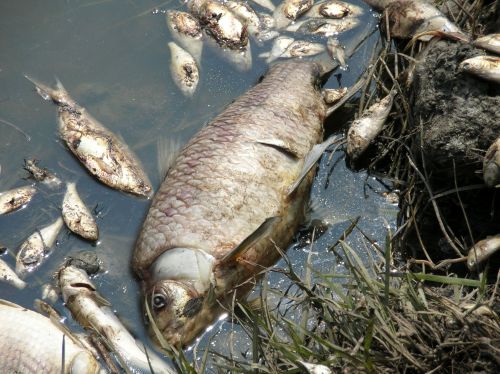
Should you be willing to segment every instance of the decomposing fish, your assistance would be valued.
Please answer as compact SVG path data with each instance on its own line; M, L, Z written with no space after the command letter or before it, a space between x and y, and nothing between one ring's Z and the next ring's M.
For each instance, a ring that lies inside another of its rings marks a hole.
M262 53L258 57L266 58L266 62L269 63L279 58L287 49L294 41L294 39L290 37L286 36L280 36L274 40L272 48L270 52Z
M203 47L203 43L202 39L203 35L201 27L197 19L190 14L185 12L173 10L168 10L166 14L166 20L168 28L175 41L191 54L198 63L201 61L201 56Z
M500 83L500 56L477 56L472 58L467 59L461 62L459 66L459 70L472 74L486 80L491 81L495 83Z
M311 18L294 24L288 27L286 31L297 32L310 35L318 35L328 37L353 29L360 24L360 20L357 18L333 19L325 19Z
M25 288L27 284L21 279L18 276L15 272L4 260L0 258L0 281L10 284L15 287L21 289Z
M435 6L424 0L413 1L409 0L365 0L365 2L379 10L385 12L386 16L382 16L382 20L388 19L389 23L389 30L391 37L403 39L415 38L424 41L428 41L436 35L465 41L468 41L468 36L463 33L460 28L451 21L439 10Z
M481 37L477 38L473 43L475 47L479 48L498 54L500 54L500 34L491 34Z
M470 270L478 269L476 268L485 261L500 249L500 235L495 235L482 240L478 242L469 250L467 258L467 265Z
M284 52L280 56L281 58L300 57L312 56L316 55L325 51L325 47L323 44L310 42L301 40L296 40L291 43Z
M67 184L67 189L62 204L62 216L67 227L74 233L90 241L97 241L98 239L99 233L97 225L91 213L80 197L76 189L76 183L72 182Z
M483 162L483 179L485 183L488 187L494 187L500 184L500 136L491 145L486 152Z
M171 58L170 69L172 76L174 82L184 95L189 97L193 95L197 87L199 80L199 72L197 64L194 58L186 51L173 42L167 43L171 53Z
M329 54L333 59L338 61L341 67L345 67L346 65L346 59L344 50L337 38L328 38L327 43L327 49L329 53Z
M224 3L230 11L247 27L248 31L251 35L257 36L260 30L260 19L256 12L246 3L238 1L229 0Z
M24 186L1 192L0 193L0 215L3 214L9 213L22 207L26 205L30 202L37 190L32 186Z
M294 21L303 14L307 12L314 5L314 0L284 0L282 4L277 7L274 12L274 19L275 17L277 27L280 28L284 27L292 21Z
M59 296L57 291L53 285L49 284L44 284L41 288L41 294L42 300L48 300L52 303L54 303L58 300Z
M39 161L34 159L24 159L24 169L29 172L33 179L46 185L51 188L55 188L59 187L62 183L60 179L53 173L47 169L39 167L38 164Z
M277 247L286 248L303 217L303 205L306 200L314 171L307 172L322 154L317 151L323 135L322 123L325 117L326 109L319 87L321 75L329 69L313 61L289 61L273 65L260 83L230 105L195 136L184 148L172 166L154 198L138 239L132 261L133 268L142 281L146 312L150 318L150 334L158 342L157 331L172 345L186 345L221 314L221 304L230 307L233 297L242 298L250 291L253 282L247 282L279 258Z
M387 96L364 111L360 118L352 122L347 134L347 155L353 160L355 160L361 156L375 138L382 130L385 122L390 112L396 91L392 90Z
M111 351L118 355L118 359L129 368L142 370L157 373L176 373L171 367L152 351L145 352L143 347L133 337L123 325L110 308L109 302L100 295L84 270L71 266L66 266L58 271L58 281L66 307L70 310L73 317L82 327L97 332L109 346Z
M70 331L61 324L36 312L5 300L0 300L0 360L3 373L80 373L91 374L104 373L95 357L80 343Z
M121 140L96 120L82 107L72 99L59 80L55 89L49 87L26 76L35 86L39 94L46 100L52 99L58 106L59 132L67 146L89 171L103 183L113 188L141 196L149 196L152 192L151 184L137 158Z
M28 272L35 270L45 259L51 251L51 248L55 242L58 234L63 225L63 220L60 216L51 224L39 230L37 230L32 234L21 244L16 257L16 273L23 277Z
M324 102L328 105L333 105L345 96L348 90L347 87L343 87L345 88L331 89L324 89L322 90Z
M326 0L315 4L306 14L306 16L315 18L316 17L320 17L338 19L343 18L347 16L351 16L355 17L359 16L363 14L363 10L361 7L341 1L333 0Z
M260 21L260 25L258 33L255 37L257 41L262 42L276 38L280 35L278 31L274 30L275 26L275 21L272 16L268 14L260 13L258 16Z

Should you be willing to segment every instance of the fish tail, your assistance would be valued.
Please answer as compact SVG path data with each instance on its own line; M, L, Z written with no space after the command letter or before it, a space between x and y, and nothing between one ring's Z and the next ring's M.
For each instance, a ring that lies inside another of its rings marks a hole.
M69 103L69 96L66 90L62 85L60 81L56 77L56 87L55 89L27 75L23 75L32 83L33 83L35 87L38 94L45 100L53 100L55 103L60 104Z

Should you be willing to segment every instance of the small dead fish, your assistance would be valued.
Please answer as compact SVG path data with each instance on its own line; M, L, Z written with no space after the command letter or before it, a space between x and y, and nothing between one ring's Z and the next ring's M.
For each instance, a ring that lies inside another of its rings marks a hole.
M311 35L319 35L327 37L330 37L355 28L360 24L360 20L356 18L346 18L344 19L309 19L304 21L300 23L295 24L287 28L287 31L296 31L304 34Z
M54 303L58 300L59 296L57 291L53 285L49 284L44 284L41 288L41 294L42 300L48 300L52 303Z
M21 280L15 272L4 260L0 258L0 280L13 286L19 289L21 289L25 288L27 284L22 280Z
M303 14L307 12L312 6L315 0L285 0L273 11L273 17L275 20L276 27L279 29L284 28Z
M314 18L319 17L338 19L343 18L347 16L352 16L356 17L363 14L363 10L361 7L341 1L331 0L327 0L315 4L306 14L306 16Z
M150 371L150 365L154 373L176 373L161 358L152 351L144 352L144 348L136 342L134 338L127 330L109 307L109 302L100 295L86 273L81 269L72 266L68 266L61 269L58 273L58 281L66 307L70 310L72 315L82 327L93 330L99 334L116 354L123 360L126 365L137 369Z
M193 96L199 81L199 71L195 59L186 51L173 42L167 43L171 53L171 60L170 69L172 76L174 82L184 95L188 97Z
M324 45L322 44L298 40L300 41L295 41L291 43L285 51L280 57L282 58L297 57L303 57L316 55L325 51Z
M58 105L59 132L61 137L65 142L67 146L89 171L103 183L113 188L126 192L147 197L152 193L151 183L143 170L139 161L125 143L91 116L87 111L73 100L58 80L55 90L26 76L35 86L39 94L46 100L50 99Z
M258 35L261 27L260 24L261 22L259 17L255 11L246 3L237 1L230 0L225 2L225 4L231 12L233 12L240 21L245 24L250 34L256 36Z
M335 60L339 63L341 67L345 67L346 65L346 60L344 48L339 43L338 39L329 37L327 41L327 49L331 58Z
M46 184L49 188L55 188L59 187L62 183L60 179L53 173L47 169L39 167L38 164L39 161L34 159L24 159L24 169L28 171L32 177L34 179L39 182Z
M500 184L500 137L495 140L495 141L488 149L485 155L483 162L483 179L485 183L488 187L494 187Z
M224 4L211 0L195 0L190 3L190 7L193 13L200 21L209 35L222 47L234 50L245 50L248 45L248 29Z
M500 81L500 57L496 56L475 56L477 57L469 58L459 64L459 70L472 74L486 80L488 80L498 84Z
M364 112L361 117L353 122L350 127L347 134L347 155L353 160L357 160L375 138L382 130L385 122L390 112L396 91L391 91L391 93L377 103L374 104Z
M497 54L500 54L500 34L490 34L476 39L473 43L474 46Z
M23 277L27 272L31 272L41 265L43 261L47 258L63 224L63 220L60 216L55 222L41 229L36 231L31 235L21 244L16 257L16 273Z
M95 220L89 210L85 205L77 192L75 183L73 182L67 184L67 188L62 205L62 217L67 227L74 233L90 241L97 241L99 234L98 228Z
M259 57L266 58L266 63L270 63L275 60L282 56L289 46L294 42L293 38L285 36L279 36L274 42L272 48L270 52L260 54Z
M470 249L467 258L467 265L470 271L471 270L477 269L478 266L485 261L500 249L500 235L489 237L478 242Z
M0 360L3 373L58 373L62 374L79 373L91 374L104 373L94 355L81 344L74 335L63 325L41 314L5 300L0 300Z
M166 14L166 20L167 26L175 41L191 54L198 63L201 61L201 57L203 46L202 39L203 35L201 27L197 19L190 14L185 12L173 10L169 10Z
M9 213L22 207L26 205L30 202L37 190L31 186L24 186L1 192L0 195L0 215L3 214Z
M348 90L347 87L343 87L345 88L331 89L324 89L322 90L323 98L326 104L328 105L332 105L334 104L344 97Z
M392 37L403 39L415 38L422 41L428 41L433 38L436 34L442 37L447 37L449 34L452 39L460 39L465 41L469 39L463 32L440 11L433 5L425 1L398 0L396 1L386 1L385 12L388 16L382 17L383 21L386 17L389 21L389 32ZM371 5L371 1L366 2Z

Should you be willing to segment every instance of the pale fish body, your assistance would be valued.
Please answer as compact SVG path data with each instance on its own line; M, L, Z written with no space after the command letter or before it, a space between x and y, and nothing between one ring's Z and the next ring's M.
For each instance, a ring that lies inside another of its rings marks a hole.
M331 19L317 18L310 18L296 23L286 28L286 30L292 32L298 32L309 35L318 35L328 37L330 37L355 28L360 24L360 20L357 18Z
M341 1L331 0L327 0L316 3L306 14L307 17L317 18L318 17L337 19L343 18L347 16L357 17L363 14L363 10L361 7Z
M496 186L500 184L500 136L492 144L488 149L485 155L483 162L483 179L485 183L488 187L492 187Z
M257 36L261 27L260 19L256 12L246 3L237 1L230 0L225 2L225 4L231 12L239 18L242 23L246 25L250 34L254 36Z
M0 193L0 215L3 214L9 213L22 207L29 203L36 192L35 188L31 186L24 186L1 192Z
M171 55L170 71L174 82L184 95L188 97L193 96L199 81L199 70L195 59L186 51L173 42L169 42L168 45Z
M260 24L260 28L258 33L255 38L260 42L262 42L273 39L279 36L279 32L275 29L276 23L275 25L275 20L272 15L261 13L257 16L259 16Z
M70 310L73 317L82 327L98 333L110 347L111 351L116 353L125 363L134 373L137 369L150 373L149 362L154 373L174 373L175 371L153 352L149 350L146 355L143 349L123 325L110 308L108 301L98 294L94 285L88 277L85 271L73 266L68 266L61 269L58 274L58 281L66 307Z
M472 58L467 59L460 63L459 68L461 70L479 77L486 80L499 84L500 84L500 56L477 56Z
M415 37L423 41L428 41L434 37L433 33L437 32L444 37L448 34L459 36L466 41L467 38L461 30L440 11L433 5L423 0L416 1L408 0L390 1L386 6L385 9L389 23L389 29L392 37L405 39Z
M36 231L31 235L21 244L16 257L16 273L23 277L28 272L32 272L43 263L51 251L51 248L54 244L58 234L63 225L63 220L60 216L51 224L41 229Z
M73 182L71 183L67 183L67 188L62 205L62 216L67 227L74 233L88 240L93 241L98 240L99 232L96 222L91 213L82 200L79 195L76 188L76 184Z
M55 287L50 284L44 284L41 288L41 296L42 300L47 300L51 302L49 303L55 304L57 301L59 297L58 292L55 288Z
M476 39L473 43L475 47L484 49L485 50L498 54L500 54L500 34L496 33L498 34L490 34Z
M393 99L395 95L395 91L391 91L390 94L364 111L360 118L352 122L347 134L347 153L351 159L355 160L361 156L378 134L382 131L383 127L392 107Z
M41 374L65 373L70 374L89 374L104 373L100 368L99 364L92 354L83 347L70 333L54 323L48 318L38 313L4 300L0 300L0 360L3 373L9 373L30 374L34 373Z
M267 9L271 11L273 11L275 10L275 6L272 1L268 0L250 0L253 2L262 7Z
M285 0L274 10L273 15L277 28L280 29L285 27L305 13L311 8L314 3L314 0Z
M322 94L323 92L323 98L326 104L331 105L335 104L337 102L344 97L348 90L345 86L344 88L332 89L323 89Z
M290 37L286 36L278 36L274 41L270 52L259 55L261 57L266 58L266 62L269 63L279 58L294 41L294 39Z
M26 77L35 84L38 92L45 100L52 99L58 106L59 133L67 146L89 171L103 183L115 189L142 196L149 196L152 192L151 183L142 168L141 164L125 143L102 125L72 99L58 80L55 90L30 78Z
M327 41L327 49L331 58L335 60L341 65L339 66L345 67L346 65L346 60L344 48L339 43L338 39L329 37Z
M325 51L325 47L323 44L310 42L306 41L298 40L291 43L280 57L282 58L299 57L313 56L321 53Z
M19 289L21 289L25 288L27 284L22 280L21 280L11 267L2 259L0 257L0 280L13 286Z
M42 168L38 166L38 160L32 159L25 159L24 169L28 171L35 180L44 184L51 188L55 188L59 187L62 183L60 179L53 173L46 168Z
M191 54L198 63L200 63L203 46L203 40L202 42L203 34L199 21L190 14L185 12L173 10L169 10L166 14L166 22L171 34L176 42Z
M252 55L250 43L249 41L244 49L222 48L215 40L211 38L207 38L209 46L215 49L220 56L231 64L235 68L239 71L244 72L250 70L252 66Z
M243 298L252 287L252 278L279 258L279 253L274 247L286 248L303 217L303 209L312 179L312 173L305 174L306 178L291 196L288 191L302 173L306 157L314 146L322 140L322 123L326 114L326 108L318 87L322 70L318 64L310 61L290 61L273 65L263 80L234 102L195 135L178 156L154 198L138 239L132 261L133 268L142 281L145 302L152 315L152 322L170 344L183 346L189 343L221 314L221 304L229 308L234 297ZM154 339L158 340L151 326L150 333Z
M478 242L470 249L467 258L467 265L470 270L476 269L479 265L485 261L500 249L500 234L495 236L489 237Z

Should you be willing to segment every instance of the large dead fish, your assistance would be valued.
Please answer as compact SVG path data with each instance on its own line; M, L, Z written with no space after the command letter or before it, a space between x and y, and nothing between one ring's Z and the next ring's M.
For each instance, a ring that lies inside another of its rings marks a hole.
M36 87L38 93L46 100L52 99L58 106L59 132L67 146L91 173L103 183L113 188L141 196L149 196L152 191L151 184L136 157L122 141L90 115L87 111L73 100L58 80L55 90L26 76Z
M3 214L9 213L22 207L28 204L31 200L37 190L31 186L23 186L6 191L0 192L0 215Z
M48 374L55 373L67 374L74 373L90 374L105 373L93 355L66 329L61 325L38 313L4 300L0 300L0 360L2 373L44 373Z
M286 248L303 217L303 205L307 198L312 175L309 171L325 147L319 144L323 135L322 124L327 110L318 87L323 71L318 63L307 61L288 61L274 65L260 83L230 105L196 135L180 153L154 198L136 245L132 262L134 269L142 281L146 310L150 309L153 321L150 331L159 331L170 344L186 345L220 314L220 304L230 306L234 296L241 298L252 288L252 282L245 282L279 259L277 247Z

